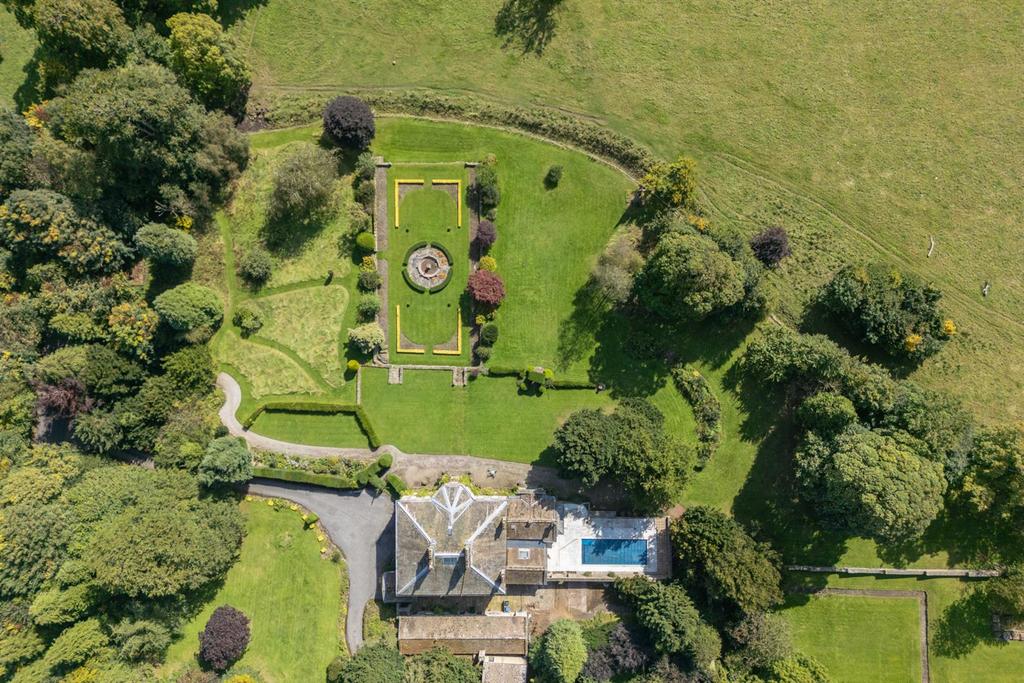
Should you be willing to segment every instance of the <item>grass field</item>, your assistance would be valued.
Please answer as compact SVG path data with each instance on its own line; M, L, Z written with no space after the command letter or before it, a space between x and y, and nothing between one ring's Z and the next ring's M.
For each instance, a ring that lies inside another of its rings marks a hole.
M464 296L469 270L469 215L463 195L461 204L446 191L433 185L436 180L460 180L461 196L467 186L467 175L462 162L448 165L419 166L407 164L394 165L388 172L388 201L387 250L380 255L387 260L389 269L388 302L390 351L396 363L460 365L468 365L471 357L469 339L472 314ZM407 283L402 273L409 249L422 242L436 243L448 250L452 260L448 285L436 292L418 292ZM435 353L435 347L447 345L456 334L460 311L462 323L462 353L457 355ZM408 342L423 348L424 353L399 353L396 307L400 307L401 332ZM400 203L399 224L396 227L395 186L399 180L423 180L423 186L407 185ZM463 216L461 227L458 214L461 206Z
M16 100L20 104L27 104L18 91L27 83L31 82L27 70L31 69L30 62L35 46L35 37L32 31L26 31L19 26L11 13L5 8L0 8L0 106L11 106Z
M916 683L921 678L920 642L918 636L918 602L911 598L877 598L828 595L797 598L802 604L780 612L793 630L795 649L817 660L826 667L836 683Z
M1024 258L1019 217L1024 196L1024 54L1017 48L1024 7L1010 0L964 3L811 0L778 2L697 0L675 3L621 1L411 3L401 0L373 2L272 0L247 12L232 30L248 48L256 73L254 96L307 89L325 93L352 87L428 88L448 92L471 92L512 104L540 104L588 114L642 141L665 157L684 151L700 160L707 206L713 219L753 231L772 221L786 226L794 240L796 256L776 277L780 313L797 320L808 295L843 259L884 257L916 270L945 290L947 307L965 334L916 373L929 386L955 387L976 412L989 418L1024 417L1024 278L1018 265ZM933 258L926 258L929 234L938 242ZM994 285L988 299L979 293L986 279Z
M251 641L245 654L237 665L257 669L268 683L322 680L326 666L341 651L343 635L340 617L347 580L344 567L321 557L315 531L305 530L299 513L286 509L275 510L261 501L240 503L246 522L246 532L239 559L229 571L223 584L200 612L182 628L182 636L173 643L159 674L167 679L195 662L199 633L216 607L227 604L243 611L250 619Z
M919 677L884 678L893 664L880 663L870 668L858 661L870 662L880 653L906 652L899 658L905 672L917 659L917 602L911 599L856 598L831 595L814 598L793 595L781 613L793 626L798 646L828 667L836 681L918 681ZM790 578L803 580L807 583L841 588L926 591L928 595L930 676L933 683L958 683L983 680L987 683L1012 683L1019 680L1024 664L1024 648L1018 643L1001 643L992 639L987 602L978 599L975 590L979 584L955 579L930 579L830 576L826 578L790 574ZM843 638L832 640L833 629L842 629L848 647L844 647ZM871 606L891 602L884 610ZM856 629L865 629L866 634L847 633Z

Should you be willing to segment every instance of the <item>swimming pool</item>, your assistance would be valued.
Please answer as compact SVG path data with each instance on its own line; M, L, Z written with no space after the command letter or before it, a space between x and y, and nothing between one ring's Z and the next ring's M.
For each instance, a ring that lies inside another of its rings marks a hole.
M648 551L646 539L581 539L582 547L582 564L609 565L646 565L648 560Z

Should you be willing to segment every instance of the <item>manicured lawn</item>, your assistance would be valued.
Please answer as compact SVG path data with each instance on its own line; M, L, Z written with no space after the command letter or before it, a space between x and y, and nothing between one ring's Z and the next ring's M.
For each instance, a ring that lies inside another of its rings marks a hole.
M168 678L193 663L198 647L198 635L216 607L227 604L243 611L250 618L251 642L239 665L257 669L269 682L322 680L326 666L341 650L343 639L341 612L347 580L344 567L321 557L315 530L304 530L299 514L288 509L275 510L261 501L240 503L246 522L246 534L239 559L229 571L224 583L196 616L183 627L181 637L172 644L159 674Z
M285 441L315 445L367 448L368 444L366 436L360 429L354 417L350 415L322 415L302 413L263 412L251 427L254 432Z
M552 434L558 423L576 409L610 406L609 394L598 394L591 390L550 390L539 396L519 395L514 379L481 377L462 388L451 387L451 373L443 371L406 371L402 385L388 385L386 370L364 369L363 386L363 403L382 439L410 453L461 453L524 462L540 461L549 463L545 450L550 446Z
M837 683L909 683L921 681L918 629L918 602L911 598L883 598L828 595L791 598L789 607L780 612L793 629L794 643L797 650L811 656L824 665Z
M468 180L463 163L455 163L448 165L420 166L405 164L394 165L388 172L388 201L387 250L381 255L389 263L389 293L388 304L390 350L394 363L468 365L471 357L469 335L472 322L472 313L463 296L469 272L469 211L464 198ZM418 292L409 285L402 273L409 249L423 242L440 244L447 250L452 259L449 283L437 292ZM458 355L436 353L434 349L448 344L456 334L460 312L462 323L462 353ZM443 185L435 187L435 180L459 180L461 189L462 226L458 226L459 201L448 194ZM395 183L399 180L424 180L423 185L407 185L400 203L399 226L395 225ZM410 344L423 347L424 353L402 353L398 351L398 316L395 309L400 309L401 332L405 338L401 348L410 348Z
M1024 648L1018 643L1001 643L992 638L986 602L976 599L974 591L980 584L956 579L932 579L820 576L790 574L790 579L810 584L846 588L896 590L924 590L928 593L930 674L933 683L957 683L983 680L987 683L1011 683L1020 680L1020 673L1024 668ZM896 643L909 650L908 642L917 643L916 601L909 599L854 598L839 596L823 596L806 605L785 608L782 613L793 625L800 646L830 668L836 680L890 680L871 676L887 676L887 664L879 663L879 668L867 670L848 658L872 661L875 652L888 652L893 649L888 643ZM842 641L838 641L839 652L829 641L829 631L847 620L846 615L851 615L849 623L881 635L879 640L864 640L851 633L847 652L841 651ZM870 606L879 603L900 603L880 613ZM844 678L842 671L864 671L865 678ZM789 600L799 602L807 601L807 596L793 596ZM892 680L920 680L908 676ZM913 620L906 612L913 609ZM864 615L854 620L852 615Z

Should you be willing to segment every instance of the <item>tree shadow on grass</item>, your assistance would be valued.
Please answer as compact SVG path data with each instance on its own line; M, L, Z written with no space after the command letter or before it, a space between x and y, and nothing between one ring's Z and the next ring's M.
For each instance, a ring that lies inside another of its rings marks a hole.
M325 228L326 224L337 214L337 208L333 207L330 211L326 210L306 220L301 220L286 216L276 216L269 212L261 231L261 236L268 249L277 256L284 258L293 257L299 255L309 240Z
M506 0L495 17L494 30L496 36L503 38L505 49L515 45L521 47L523 53L531 53L539 56L554 37L556 23L554 14L561 4L563 0Z
M242 19L252 10L262 7L268 4L268 0L221 0L217 4L217 14L223 27L228 28Z
M933 633L932 640L933 651L941 656L956 659L963 658L984 642L999 643L993 636L991 629L991 609L983 592L975 586L946 608L939 619Z
M733 502L733 514L757 539L768 541L782 556L784 562L829 566L837 563L846 549L846 534L823 528L812 507L799 499L794 473L793 455L797 433L783 392L766 388L744 375L738 365L733 365L727 373L724 384L738 396L746 416L739 429L744 440L759 442L754 462L742 487ZM825 586L825 575L815 575L807 579L807 588L819 588Z

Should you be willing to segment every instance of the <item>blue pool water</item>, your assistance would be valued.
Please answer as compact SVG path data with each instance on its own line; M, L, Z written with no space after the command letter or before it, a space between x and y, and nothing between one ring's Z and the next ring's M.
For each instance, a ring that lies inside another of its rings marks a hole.
M640 539L582 539L582 564L612 565L646 565L648 558L647 541Z

